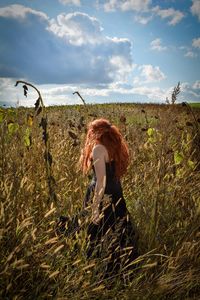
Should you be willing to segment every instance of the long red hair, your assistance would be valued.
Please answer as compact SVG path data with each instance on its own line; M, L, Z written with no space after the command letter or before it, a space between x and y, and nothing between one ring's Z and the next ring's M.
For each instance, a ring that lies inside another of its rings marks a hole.
M101 118L93 121L88 124L88 129L87 133L84 147L83 147L79 162L81 166L83 173L87 173L91 166L92 150L94 146L98 143L103 144L106 148L108 152L110 162L112 160L116 161L115 162L115 174L116 178L120 179L124 175L126 171L128 166L129 156L129 152L128 147L122 135L119 130L116 126L111 124L107 119Z

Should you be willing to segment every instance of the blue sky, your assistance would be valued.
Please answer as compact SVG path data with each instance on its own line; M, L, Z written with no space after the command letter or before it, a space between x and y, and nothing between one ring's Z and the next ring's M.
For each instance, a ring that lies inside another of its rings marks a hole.
M177 101L200 102L200 0L164 0L160 1L152 0L34 0L7 1L1 0L0 7L0 104L33 106L36 94L30 90L27 98L23 97L23 89L14 86L16 80L24 80L34 84L41 90L45 105L55 105L81 103L79 98L72 93L78 90L87 103L118 102L148 102L165 103L166 97L170 98L174 86L181 81L181 93Z

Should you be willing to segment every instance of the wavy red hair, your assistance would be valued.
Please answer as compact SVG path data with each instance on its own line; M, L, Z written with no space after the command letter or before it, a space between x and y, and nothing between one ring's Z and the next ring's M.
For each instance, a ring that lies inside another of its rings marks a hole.
M129 159L129 152L128 147L122 135L119 130L116 126L111 124L107 119L101 118L93 121L88 124L88 129L86 137L85 144L82 150L82 153L79 160L83 173L87 173L91 166L92 151L94 146L99 143L104 145L107 149L110 161L113 160L115 161L115 176L119 179L124 175L127 170Z

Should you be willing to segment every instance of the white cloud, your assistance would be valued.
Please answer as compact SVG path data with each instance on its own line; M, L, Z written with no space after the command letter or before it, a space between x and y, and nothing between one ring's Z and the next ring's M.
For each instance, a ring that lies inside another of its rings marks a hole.
M121 43L121 42L125 43L129 42L129 39L125 38L111 37L113 38L106 36L106 39L111 41L115 43Z
M169 89L162 89L159 87L154 87L156 86L150 87L148 87L144 85L140 86L137 86L129 88L124 87L114 83L115 84L110 85L110 91L123 95L132 95L133 97L133 98L137 95L143 96L146 100L155 102L164 102L166 98L166 97L169 93Z
M159 66L155 66L155 67L149 64L150 65L143 65L138 68L141 72L140 76L144 78L144 82L148 83L158 81L164 80L166 77L162 71L160 70Z
M121 10L124 11L128 11L130 10L137 11L139 12L148 10L150 3L151 5L151 0L125 0L127 1L122 1L120 5Z
M75 46L82 47L87 46L89 50L90 48L95 49L94 47L98 47L99 51L106 52L107 57L103 57L99 54L91 57L91 64L94 69L98 65L105 65L106 71L108 77L118 81L124 81L132 69L131 49L131 45L129 40L125 38L109 37L103 35L103 29L97 19L86 14L79 12L75 12L77 13L63 14L59 15L56 20L54 19L50 21L50 25L47 29L66 41L66 43L69 43ZM109 49L111 50L109 54ZM127 49L129 51L127 54Z
M86 103L104 102L109 102L113 99L121 99L122 95L124 100L126 98L123 96L127 95L127 99L140 99L139 101L165 103L166 97L170 98L173 88L173 87L160 88L159 86L146 86L145 84L136 86L113 82L113 83L106 85L98 86L76 85L72 84L68 85L62 84L53 84L37 85L37 88L40 90L45 106L52 105L83 104L77 95L73 95L73 92L78 90L86 101ZM28 98L24 97L22 85L15 87L15 79L5 78L0 78L0 103L1 105L5 104L14 106L18 105L29 106L33 106L37 95L33 89L29 88L28 93ZM200 101L200 80L195 81L197 82L191 83L185 82L181 83L181 94L177 102L185 101L188 97L191 101ZM6 101L9 99L13 99L9 103Z
M140 87L136 87L132 89L132 91L133 93L141 95L146 96L150 99L149 100L153 101L158 100L156 101L162 102L166 99L165 95L166 91L158 87L150 87L142 86Z
M198 17L198 18L200 22L200 1L198 0L192 0L192 5L190 9L193 15Z
M41 93L45 106L54 105L80 104L82 104L81 99L72 93L78 90L82 96L86 99L86 102L88 102L87 97L91 98L100 96L103 97L107 97L110 92L109 87L103 88L88 87L85 85L80 86L80 85L51 84L44 85L39 84L35 86L37 87ZM16 88L15 86L16 80L12 78L0 78L0 106L4 105L16 107L17 106L30 106L30 107L34 106L35 100L37 98L37 94L34 89L29 87L27 97L24 97L23 91L22 84L19 84Z
M37 94L35 90L30 88L28 91L28 93L27 97L24 97L23 91L22 84L19 84L16 88L15 84L17 79L13 78L6 78L0 77L0 106L3 105L9 105L15 107L20 105L27 106L33 106L35 102L35 99L37 99ZM21 80L26 80L22 78Z
M200 80L197 80L193 85L192 87L195 89L200 89Z
M89 88L86 88L82 89L82 91L83 92L85 96L93 96L91 97L100 96L105 97L109 96L109 90L108 88L102 89Z
M134 18L135 21L143 25L145 25L151 21L153 17L152 15L147 17L147 16L136 15Z
M197 51L195 52L196 49L193 48L200 48L200 38L196 38L198 39L193 39L192 43L193 49L192 47L184 46L180 46L179 49L184 51L185 52L184 56L190 58L194 58L198 57L198 55Z
M67 40L72 44L78 46L90 43L93 44L97 44L102 42L102 38L101 33L102 29L98 20L84 13L76 12L75 13L63 14L58 15L56 20L52 19L48 28L48 30L52 32L56 35Z
M177 10L173 9L175 8L162 9L158 6L157 6L152 9L153 13L154 12L163 19L169 19L168 24L173 26L180 22L184 17L184 15L181 11Z
M152 20L155 15L159 16L163 19L168 19L168 24L173 26L177 24L185 17L184 13L171 7L166 9L163 9L158 6L151 7L152 3L152 0L107 0L103 5L104 11L109 12L118 10L125 11L132 11L136 13L134 20L139 23L145 25L150 21Z
M200 50L200 38L195 38L197 39L193 39L192 42L192 46L196 48L199 48Z
M183 92L187 91L190 87L189 83L187 82L182 82L180 85L181 92Z
M19 19L24 19L28 16L27 15L33 14L31 15L35 15L42 19L47 20L48 18L46 14L40 11L35 10L28 7L26 7L22 5L16 4L14 4L12 5L0 8L0 17L10 18Z
M187 92L192 95L199 100L200 100L200 93L195 92L191 90ZM198 100L198 102L199 102L199 101Z
M115 11L117 9L118 5L118 0L112 0L108 1L108 2L104 4L104 10L107 12Z
M93 102L95 102L96 98L94 97L105 97L105 101L110 98L106 98L108 97L114 93L120 93L119 83L111 83L102 87L98 86L97 86L75 85L42 85L38 87L41 92L43 96L44 100L45 103L48 104L49 99L52 100L56 98L57 99L64 99L65 97L65 104L69 104L82 103L79 97L73 95L73 92L78 90L83 97L86 101L86 103ZM69 100L67 102L67 99L71 99ZM121 92L123 89L122 87ZM126 90L125 88L124 91Z
M186 57L190 58L194 58L198 57L197 49L200 49L200 38L195 38L197 39L193 39L192 42L192 47L184 46L179 47L180 50L184 50L186 51L184 55Z
M114 11L118 9L122 10L123 11L137 11L135 12L147 11L151 2L151 0L113 0L108 0L104 5L104 10L108 12L110 11Z
M110 76L111 78L115 78L115 81L120 82L124 82L127 78L127 77L133 69L131 63L130 65L130 61L124 56L117 55L113 55L110 59L110 63L112 67L111 71L110 72Z
M60 3L64 5L70 5L81 6L81 1L79 0L59 0Z
M185 82L181 84L181 93L183 93L183 100L188 98L189 97L191 102L191 100L195 101L198 101L199 103L200 99L200 80L197 80L197 81L192 84L192 83ZM192 100L191 98L191 94L194 98Z
M133 76L133 85L136 86L142 84L141 80L139 76L135 76L134 78Z
M124 38L108 37L104 34L103 29L97 19L86 14L78 12L58 15L56 19L48 19L39 23L40 16L33 17L32 9L26 17L27 27L18 19L13 20L16 36L20 36L20 39L13 39L13 33L10 29L2 36L1 43L5 45L4 51L0 52L0 72L2 77L12 77L25 78L32 82L46 84L60 83L75 84L108 84L114 81L124 81L125 79L132 70L132 61L131 44L130 40ZM15 48L11 58L10 49ZM35 39L37 35L37 43L30 42ZM26 7L23 11L30 11ZM34 59L37 55L37 60Z
M108 37L103 34L103 29L97 19L88 15L84 13L78 12L58 15L56 20L54 19L50 21L50 25L47 29L66 41L66 43L69 43L77 47L88 47L88 52L90 48L91 49L96 51L94 47L98 47L98 54L90 57L91 67L95 69L99 65L104 65L107 76L113 80L124 81L126 77L132 70L131 47L130 41L126 38ZM105 56L100 54L101 50L102 53L106 52Z
M186 57L193 58L197 57L198 55L192 51L190 51L190 50L186 52L184 56Z
M151 45L151 50L162 51L168 50L167 49L167 47L166 46L162 46L162 43L160 38L156 38L158 39L153 40L150 45Z

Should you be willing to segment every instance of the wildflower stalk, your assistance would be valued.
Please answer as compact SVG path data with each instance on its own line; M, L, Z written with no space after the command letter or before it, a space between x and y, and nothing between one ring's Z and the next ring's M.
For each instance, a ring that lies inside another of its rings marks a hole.
M73 92L73 95L77 94L79 96L83 103L85 108L86 113L88 116L88 110L87 105L85 101L78 91L74 91L76 92Z
M189 112L192 116L195 122L195 126L198 133L200 136L200 132L197 120L193 111L191 107L187 102L183 102L182 105L182 106L186 106L186 108L187 108Z
M52 170L51 166L53 161L52 156L50 152L50 146L48 128L48 119L47 114L41 94L39 90L32 84L28 82L19 80L20 81L16 81L15 87L16 86L20 83L23 84L24 91L24 95L27 96L28 86L32 87L38 94L38 98L35 104L35 116L41 113L42 113L42 117L39 126L42 127L43 131L43 139L45 146L44 154L45 164L47 176L47 181L49 193L48 203L53 202L57 203L57 197L55 191L55 179L54 179Z

